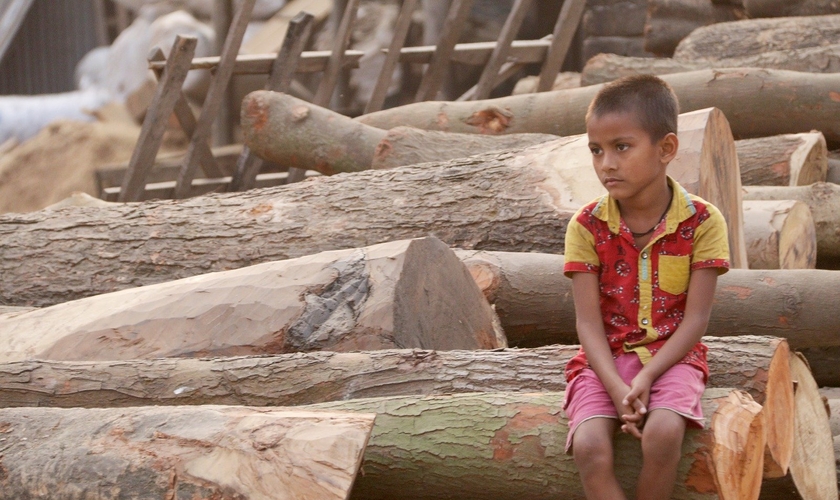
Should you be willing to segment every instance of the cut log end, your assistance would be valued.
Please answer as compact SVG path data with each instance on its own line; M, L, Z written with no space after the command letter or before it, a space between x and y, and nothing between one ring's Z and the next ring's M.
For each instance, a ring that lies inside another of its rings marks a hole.
M715 468L714 473L721 499L757 499L761 486L766 436L765 418L761 405L755 402L749 394L741 391L732 391L721 403L713 415L711 426L713 430L715 443L712 451Z
M752 200L743 202L745 219L752 219L746 224L745 235L749 249L749 266L754 269L812 269L816 268L817 250L817 236L811 211L805 203L793 200L767 201Z

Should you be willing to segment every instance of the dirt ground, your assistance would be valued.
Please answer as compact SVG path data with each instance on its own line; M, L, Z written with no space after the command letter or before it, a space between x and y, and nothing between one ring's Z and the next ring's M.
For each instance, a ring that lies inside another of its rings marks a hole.
M138 125L123 121L102 121L90 122L58 121L42 129L38 135L6 152L0 154L0 213L35 211L62 200L77 191L96 196L95 172L99 167L129 162L141 129ZM161 153L185 146L176 140L169 140L161 149Z

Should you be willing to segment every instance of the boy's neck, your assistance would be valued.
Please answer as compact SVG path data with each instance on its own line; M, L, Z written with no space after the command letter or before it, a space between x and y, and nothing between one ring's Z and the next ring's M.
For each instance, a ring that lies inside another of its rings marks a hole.
M673 195L671 187L666 177L661 184L659 190L652 192L641 198L632 200L616 200L621 214L622 218L641 219L660 216L669 204Z

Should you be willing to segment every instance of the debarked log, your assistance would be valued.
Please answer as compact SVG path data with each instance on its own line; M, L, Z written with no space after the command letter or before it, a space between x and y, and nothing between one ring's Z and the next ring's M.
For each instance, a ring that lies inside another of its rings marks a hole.
M840 44L832 44L784 50L769 51L745 56L709 60L699 59L651 58L623 56L616 54L598 54L587 61L580 75L580 86L604 83L626 76L642 74L664 75L706 69L743 67L776 69L816 73L840 73Z
M805 203L792 200L749 200L744 202L745 236L750 269L815 269L817 256L817 244L814 223L810 210Z
M374 423L374 415L362 412L344 413L219 406L145 407L113 409L0 408L0 428L3 438L3 479L0 483L0 495L4 498L172 498L295 498L312 497L341 500L348 497Z
M351 499L437 499L452 496L482 500L584 498L572 457L563 453L568 427L562 408L563 393L490 393L441 396L411 396L348 401L305 406L309 409L373 412L378 415L362 465L365 474L357 477ZM728 498L757 499L761 481L765 431L765 412L748 394L730 389L707 389L702 401L707 423L706 430L689 430L684 441L674 499ZM627 491L634 489L641 457L639 442L625 433L616 438L616 473Z
M840 100L835 97L840 83L840 73L821 74L758 68L722 68L701 70L662 76L673 88L680 101L680 109L685 112L716 106L726 115L736 139L741 139L820 130L831 144L840 143L840 123L835 118L840 112ZM400 126L468 133L547 133L566 136L585 133L585 113L590 102L601 86L595 85L587 87L466 102L420 102L356 117L359 122L388 130Z
M604 192L599 182L583 182L596 176L589 165L573 171L558 170L556 165L564 162L562 144L569 139L559 138L549 146L491 153L439 163L316 178L288 186L192 198L181 201L158 201L102 207L70 207L54 211L0 216L0 302L12 305L50 305L91 295L264 262L298 257L334 249L362 247L387 241L434 235L451 246L511 251L562 252L567 221L581 205ZM689 113L682 134L685 171L680 172L677 161L670 172L687 189L715 203L727 219L734 265L746 265L741 203L735 148L725 117L715 109ZM585 139L580 144L581 154L588 155Z
M391 348L475 349L504 347L506 343L495 314L463 264L443 242L432 237L379 244L361 249L340 250L284 261L273 262L84 298L37 310L0 316L0 361L32 359L73 360L119 360L145 358L248 355L318 350L340 351Z
M747 18L742 6L727 4L716 4L710 1L699 2L691 0L648 0L646 21L644 31L645 39L644 46L645 50L660 56L671 56L680 41L696 29L707 25Z
M840 221L837 216L840 211L840 186L832 183L816 183L809 186L782 187L778 186L743 186L745 200L795 200L803 202L808 205L814 221L817 243L817 267L829 267L827 263L840 262Z
M791 186L808 185L818 182L825 182L828 168L828 151L824 136L819 131L799 134L787 134L762 138L740 140L736 142L742 185L764 185Z
M472 392L545 392L566 390L564 366L578 351L578 345L555 345L532 349L508 349L476 351L383 350L347 353L317 352L273 356L194 359L170 359L82 362L32 360L0 364L0 401L7 406L111 407L116 406L229 404L233 405L286 406L364 398L420 394L426 395ZM793 391L788 360L790 353L786 340L772 337L744 336L732 338L705 337L703 341L709 348L710 387L737 387L747 392L766 409L768 417L766 466L773 465L773 470L786 471L790 460L793 436Z

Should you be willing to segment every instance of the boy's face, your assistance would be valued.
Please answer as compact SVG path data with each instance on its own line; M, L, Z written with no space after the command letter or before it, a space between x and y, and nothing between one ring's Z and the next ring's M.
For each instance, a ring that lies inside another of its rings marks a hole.
M666 167L676 154L678 144L676 135L670 134L656 142L651 142L650 136L641 126L633 112L623 112L591 116L587 123L587 132L595 170L601 182L614 199L630 201L636 200L641 201L649 200L651 195L658 195L664 186L667 190L666 177Z

